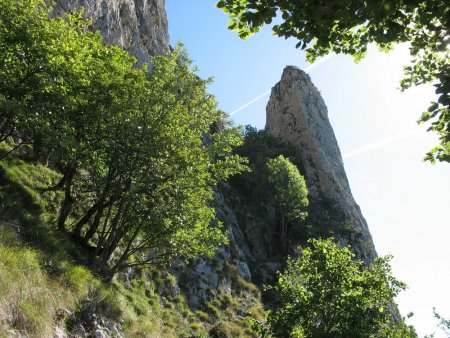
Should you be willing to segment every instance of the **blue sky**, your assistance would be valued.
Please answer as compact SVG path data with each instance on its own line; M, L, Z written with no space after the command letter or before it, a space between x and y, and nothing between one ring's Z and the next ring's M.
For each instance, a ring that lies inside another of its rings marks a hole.
M398 89L403 66L408 62L407 46L399 46L392 54L381 54L374 47L362 62L355 64L349 56L332 56L310 70L309 74L328 105L329 116L341 149L349 181L355 198L368 222L378 253L382 255L392 253L395 257L392 263L395 275L410 286L398 299L402 314L412 311L416 314L411 321L422 335L435 332L437 338L446 337L436 326L432 313L433 306L445 317L450 318L450 247L448 243L450 236L449 206L447 194L450 189L450 164L431 165L422 161L425 152L437 143L435 136L425 132L427 126L417 126L416 120L434 97L432 86L416 87L402 94ZM182 40L202 77L215 77L209 91L216 95L220 108L230 113L258 97L262 97L231 116L236 124L250 124L262 129L265 124L265 107L270 95L264 95L280 78L285 65L295 65L303 69L311 66L305 62L304 53L295 48L295 40L273 37L268 27L246 41L239 40L236 33L227 30L227 17L214 6L215 0L166 0L171 44Z

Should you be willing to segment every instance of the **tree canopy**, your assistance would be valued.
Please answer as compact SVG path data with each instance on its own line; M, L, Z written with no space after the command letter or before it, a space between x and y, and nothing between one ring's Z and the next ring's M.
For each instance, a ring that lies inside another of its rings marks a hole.
M52 9L45 0L6 0L0 2L0 143L14 138L18 146L29 143L37 160L44 158L63 175L61 180L48 189L64 191L57 223L59 230L67 232L90 253L98 271L110 277L122 267L166 262L181 256L187 259L202 254L212 254L215 248L226 240L211 205L214 185L242 170L245 162L240 156L232 154L232 149L242 142L237 128L229 127L211 133L212 124L225 124L223 113L217 110L214 97L206 91L210 80L200 79L182 46L178 46L168 55L150 59L151 67L136 68L135 59L116 46L105 46L99 32L90 30L90 24L77 12L58 18L49 15Z
M308 192L305 179L300 173L298 169L295 165L282 155L268 161L267 166L269 174L268 177L273 192L277 210L279 214L279 231L282 246L285 252L288 230L288 226L293 225L305 219L307 215L307 207L309 203L307 196Z
M436 132L440 139L440 144L431 150L424 158L432 162L436 160L450 162L450 4L447 0L377 1L347 0L343 1L307 1L285 0L219 0L216 5L230 15L229 29L236 30L241 38L246 38L277 18L276 24L272 27L274 34L284 38L293 37L299 40L296 46L306 50L308 60L312 62L317 58L331 52L350 54L357 60L363 58L370 43L375 43L384 51L390 50L394 43L408 42L410 46L411 64L405 67L405 78L400 82L403 90L415 85L434 82L438 98L419 119L420 123L429 122L429 130Z
M237 154L248 159L248 165L250 170L244 172L231 178L230 182L233 186L244 199L244 203L249 206L254 202L259 206L261 201L265 203L272 204L273 198L273 194L268 194L271 185L268 179L269 174L267 166L268 161L281 155L288 158L297 158L299 150L296 147L286 143L264 130L258 130L248 124L243 132L244 143L234 150ZM261 209L257 212L263 212Z
M300 255L298 259L289 259L285 271L279 274L278 282L274 288L280 297L281 305L278 309L270 311L268 316L267 327L259 327L264 337L303 337L342 338L353 337L357 338L380 337L417 337L413 328L408 326L399 318L393 298L401 291L405 289L405 284L399 281L392 276L389 264L389 257L375 259L372 265L366 266L359 260L355 260L354 255L348 247L341 248L331 239L324 240L310 239L308 247L300 250Z

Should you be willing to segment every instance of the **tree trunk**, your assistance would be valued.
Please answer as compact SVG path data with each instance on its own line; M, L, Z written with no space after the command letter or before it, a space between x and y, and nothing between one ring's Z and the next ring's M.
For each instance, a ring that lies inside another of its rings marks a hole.
M78 240L82 239L81 238L81 231L84 225L88 223L92 216L94 215L98 208L98 203L97 203L93 205L77 223L74 228L72 232L73 237Z
M42 192L51 191L56 191L60 190L64 187L66 180L66 178L67 174L64 174L60 181L55 185L50 187L44 188L41 189Z
M111 199L107 204L104 204L106 197L110 187L111 178L113 174L110 168L109 169L105 185L98 200L86 213L80 220L76 225L73 231L73 236L79 240L81 239L81 232L84 225L88 223L93 215L97 213L96 217L93 224L88 231L88 232L83 239L85 243L92 237L98 227L99 222L103 212L103 209L115 202Z
M96 264L100 271L104 270L104 268L107 264L113 252L118 244L120 240L120 226L121 220L125 212L123 207L125 201L121 200L116 214L114 217L109 229L109 235L106 237L108 238L104 237L99 241L103 243L102 244L101 253L98 260Z
M105 235L111 212L113 205L114 204L110 204L108 208L108 211L105 218L103 222L102 228L96 248L94 255L97 257L98 256L100 256L103 250L103 248L106 236Z
M73 197L69 195L66 195L61 210L58 220L58 229L62 231L65 231L65 223L67 218L71 211L73 204Z
M6 140L7 138L11 133L10 129L8 125L8 119L6 118L2 118L0 121L0 142L2 142Z
M58 229L62 231L66 230L65 229L65 224L66 220L72 209L74 198L72 197L71 190L73 182L73 179L76 172L76 167L69 167L67 170L67 175L65 183L65 196L58 220Z
M87 232L83 238L84 242L86 242L93 237L99 226L101 219L101 218L103 215L104 208L103 206L98 208L96 215L92 224Z
M280 239L280 245L281 253L284 254L285 254L287 250L287 246L286 242L287 240L286 236L287 236L285 215L283 214L285 213L281 212L281 220Z

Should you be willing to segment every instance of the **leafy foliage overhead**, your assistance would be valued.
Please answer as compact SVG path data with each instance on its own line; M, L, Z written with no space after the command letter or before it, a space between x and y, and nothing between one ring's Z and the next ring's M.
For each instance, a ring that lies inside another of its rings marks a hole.
M436 310L437 309L433 308L434 317L439 321L438 323L438 327L448 336L446 337L450 337L450 319L443 318ZM432 337L433 337L433 335L429 336Z
M430 130L436 132L440 138L440 144L434 148L426 155L426 159L432 162L436 160L450 162L450 3L446 0L433 0L367 1L355 0L333 1L263 0L219 0L216 5L230 15L229 29L236 30L241 38L245 38L258 31L264 24L270 24L278 14L281 18L273 27L273 32L280 37L293 37L299 40L296 46L306 50L308 60L312 62L319 57L332 52L354 55L356 61L363 58L370 43L376 43L382 50L389 51L395 43L410 42L411 65L405 67L405 77L400 84L403 90L415 85L431 82L435 83L438 100L430 105L428 111L423 114L419 122L430 122Z

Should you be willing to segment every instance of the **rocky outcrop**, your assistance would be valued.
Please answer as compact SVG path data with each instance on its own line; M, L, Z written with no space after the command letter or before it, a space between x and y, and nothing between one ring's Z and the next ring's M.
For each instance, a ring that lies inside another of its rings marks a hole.
M178 276L181 282L180 286L186 295L189 306L194 309L198 309L203 304L214 298L218 291L224 294L230 294L234 292L243 292L242 288L236 287L237 281L242 280L248 282L252 280L251 273L247 261L251 256L248 246L248 242L241 230L235 213L226 203L223 194L217 190L215 193L214 204L217 220L223 223L225 230L228 234L229 244L219 247L212 259L198 258L187 265L180 261L173 264L170 270L171 273Z
M277 271L282 269L287 255L296 255L296 246L304 244L308 237L334 237L345 245L349 244L358 256L369 264L377 255L368 227L359 207L353 198L344 168L340 150L328 117L327 108L319 92L306 73L295 67L288 67L284 70L281 80L273 89L267 108L266 132L294 146L291 161L297 165L307 181L309 192L309 217L305 228L298 235L290 234L289 252L280 252L277 234L277 222L275 210L269 199L253 196L251 201L242 196L237 182L232 181L215 194L215 207L218 219L223 223L229 234L229 245L219 248L213 260L198 259L188 267L182 266L175 274L184 274L183 278L186 294L190 305L195 308L214 297L214 289L232 293L235 286L226 270L226 266L234 266L235 273L245 280L258 284L273 283ZM265 182L253 182L258 185ZM269 307L272 300L268 299Z
M138 59L138 66L147 61L151 55L161 55L169 52L169 43L168 26L165 8L165 0L56 0L55 12L58 16L76 9L83 9L85 17L92 20L95 28L99 30L104 38L105 43L109 45L115 44L128 51Z
M362 259L369 263L377 254L366 222L359 208L352 195L345 171L339 147L328 118L327 108L319 92L305 72L296 67L289 66L284 69L280 82L273 87L267 109L266 130L270 133L295 146L300 150L300 158L296 161L302 173L306 179L309 190L310 206L310 221L313 226L320 226L320 230L326 234L331 232L343 242L350 244Z

